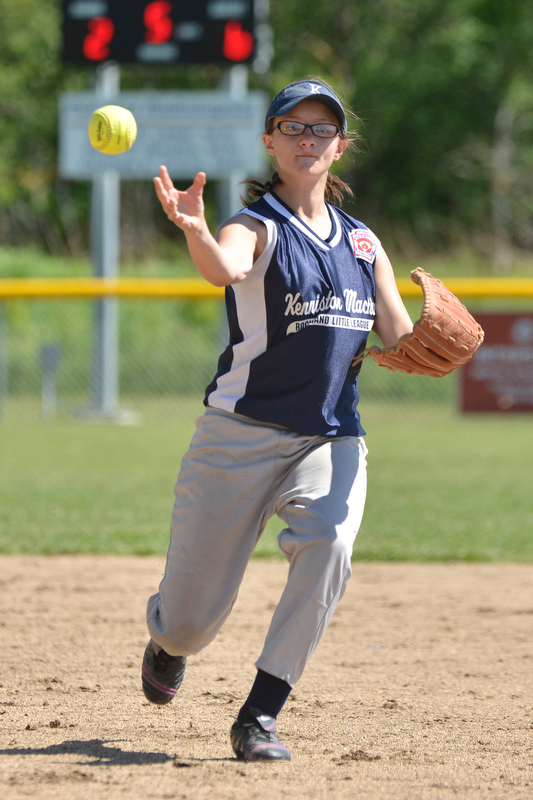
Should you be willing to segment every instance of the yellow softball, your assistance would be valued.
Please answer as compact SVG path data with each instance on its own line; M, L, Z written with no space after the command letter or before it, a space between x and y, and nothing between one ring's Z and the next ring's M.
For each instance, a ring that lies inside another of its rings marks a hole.
M137 126L135 118L129 110L119 106L108 105L95 110L89 122L88 134L91 145L101 153L113 155L119 154L129 150L135 141L137 134Z

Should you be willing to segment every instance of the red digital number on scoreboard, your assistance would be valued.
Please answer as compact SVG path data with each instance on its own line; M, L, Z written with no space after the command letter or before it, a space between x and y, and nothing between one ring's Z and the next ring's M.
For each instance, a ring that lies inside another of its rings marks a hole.
M152 44L160 44L168 42L172 36L173 28L173 22L171 17L172 11L172 4L166 0L155 0L147 5L144 11L143 20L146 28L145 41Z
M63 61L77 64L113 61L126 64L141 63L195 63L232 64L251 61L255 48L256 0L63 0Z
M224 27L223 54L228 60L235 61L245 61L251 54L254 47L254 36L249 31L243 30L241 22L237 20L229 20Z
M87 26L89 32L83 42L83 52L85 57L92 61L104 61L109 57L110 51L110 45L114 36L115 28L113 21L108 17L102 16L100 17L95 17L89 20Z

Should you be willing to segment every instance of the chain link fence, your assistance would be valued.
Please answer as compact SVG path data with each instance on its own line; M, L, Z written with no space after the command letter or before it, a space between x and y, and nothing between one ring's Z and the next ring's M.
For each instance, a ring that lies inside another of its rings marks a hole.
M116 406L111 409L102 407L96 366L98 346L96 320L98 300L19 300L0 303L0 424L22 424L53 420L85 422L109 421L122 424L171 421L190 414L192 409L201 411L203 394L215 371L218 357L228 340L223 303L217 300L122 299L110 301L117 304L119 334L117 371L118 382ZM378 412L398 416L427 414L438 415L444 409L453 410L458 407L458 375L437 379L391 374L368 359L363 364L360 384L363 421Z

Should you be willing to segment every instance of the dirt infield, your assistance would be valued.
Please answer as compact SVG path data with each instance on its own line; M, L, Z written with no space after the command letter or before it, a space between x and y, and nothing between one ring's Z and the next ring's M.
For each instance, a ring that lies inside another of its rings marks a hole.
M215 643L189 661L185 682L176 700L164 709L148 705L140 688L140 664L147 637L144 621L145 601L158 585L164 563L160 559L128 557L4 557L0 558L0 593L3 612L0 624L0 797L13 799L172 798L242 800L290 798L294 800L380 800L533 798L533 566L469 565L355 564L352 582L325 637L279 719L278 733L294 754L290 765L245 765L234 758L227 739L231 722L254 676L254 663L288 569L283 562L252 561L234 611Z

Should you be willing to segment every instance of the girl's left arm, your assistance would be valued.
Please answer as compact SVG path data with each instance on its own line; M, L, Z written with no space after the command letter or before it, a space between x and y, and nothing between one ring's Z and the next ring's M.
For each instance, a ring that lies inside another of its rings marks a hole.
M398 291L392 266L390 260L382 247L380 247L375 263L374 272L376 291L376 317L374 325L374 329L385 347L394 346L402 335L413 332L413 323Z

